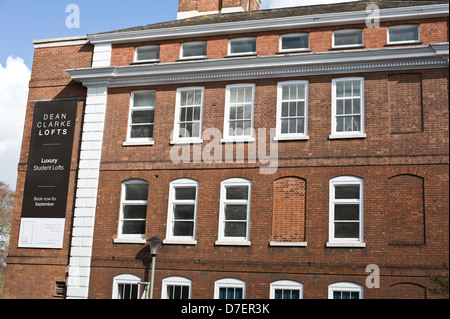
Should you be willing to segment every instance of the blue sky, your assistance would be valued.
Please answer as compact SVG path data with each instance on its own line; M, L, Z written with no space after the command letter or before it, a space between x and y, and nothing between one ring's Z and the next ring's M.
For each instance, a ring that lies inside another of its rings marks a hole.
M22 139L23 128L28 92L28 84L31 72L34 51L33 40L84 35L167 21L176 19L178 8L178 0L36 0L0 0L0 181L4 181L14 190L16 185L17 169ZM356 0L263 0L261 9L351 1ZM66 19L72 12L66 12L66 7L70 4L76 4L80 11L80 28L66 28Z

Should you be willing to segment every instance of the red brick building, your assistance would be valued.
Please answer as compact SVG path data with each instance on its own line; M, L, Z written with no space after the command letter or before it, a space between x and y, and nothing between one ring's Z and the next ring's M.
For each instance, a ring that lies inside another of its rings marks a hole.
M426 273L441 273L449 252L448 23L448 1L366 1L259 11L259 1L180 1L178 20L163 23L79 37L35 41L35 53L30 85L5 286L5 298L135 298L142 295L150 280L151 260L147 239L156 236L163 241L155 264L154 298L305 298L440 298L426 290L432 285ZM35 145L40 137L63 137L63 141L44 145L71 149L64 165L58 155L36 155ZM66 209L54 216L36 216L37 207L53 211L61 197L50 192L68 190L63 199ZM33 193L32 181L37 175L40 184L34 189L51 188L43 197ZM57 175L65 170L66 177L50 185L42 184Z

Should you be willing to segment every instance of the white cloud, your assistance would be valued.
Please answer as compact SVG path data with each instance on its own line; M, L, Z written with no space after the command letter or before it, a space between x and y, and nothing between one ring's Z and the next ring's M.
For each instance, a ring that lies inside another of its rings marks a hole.
M301 6L316 5L347 2L358 1L360 0L262 0L262 3L261 8L264 9L270 9L286 7L292 7Z
M4 67L0 62L0 180L8 184L11 189L15 189L17 174L17 165L19 160L24 122L28 92L28 88L31 72L22 59L9 56Z

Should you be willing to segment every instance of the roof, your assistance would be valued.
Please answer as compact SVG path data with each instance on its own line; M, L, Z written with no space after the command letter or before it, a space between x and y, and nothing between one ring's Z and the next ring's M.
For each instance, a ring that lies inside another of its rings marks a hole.
M385 9L407 7L432 5L441 4L448 4L450 0L432 1L411 1L389 0L374 1L372 0L361 0L359 1L322 5L305 6L263 10L248 11L244 12L211 14L184 19L176 20L124 29L113 31L91 34L94 35L137 31L146 30L152 30L190 26L223 23L228 23L242 21L246 21L270 19L288 17L303 16L333 13L359 11L365 11L369 4L375 4L381 9Z

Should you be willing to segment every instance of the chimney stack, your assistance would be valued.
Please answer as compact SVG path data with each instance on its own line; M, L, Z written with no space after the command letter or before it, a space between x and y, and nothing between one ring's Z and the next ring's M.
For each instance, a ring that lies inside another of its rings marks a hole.
M241 12L246 11L259 10L259 6L262 0L179 0L179 3L177 19L184 19L197 16L208 14L228 13L235 12Z

